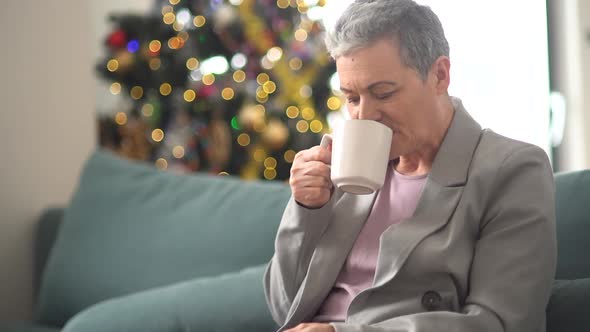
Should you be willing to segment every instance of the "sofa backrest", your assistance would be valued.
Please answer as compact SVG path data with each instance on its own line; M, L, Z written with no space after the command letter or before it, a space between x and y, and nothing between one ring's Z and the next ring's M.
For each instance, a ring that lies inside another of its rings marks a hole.
M43 276L38 305L38 320L43 323L59 326L79 311L102 300L180 281L225 273L264 263L269 260L273 253L275 236L283 210L290 196L290 191L286 183L248 182L227 176L215 176L202 174L182 175L159 171L150 166L121 159L105 151L97 150L88 160L81 175L77 190L65 211L63 220Z
M558 248L557 270L556 279L569 279L590 278L590 260L587 256L587 252L590 247L590 170L561 173L555 175L556 195L556 225Z

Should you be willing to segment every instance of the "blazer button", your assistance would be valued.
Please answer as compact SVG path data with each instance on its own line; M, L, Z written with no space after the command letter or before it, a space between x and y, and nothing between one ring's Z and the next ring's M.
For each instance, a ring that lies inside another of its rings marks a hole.
M434 291L428 291L426 292L425 292L422 298L422 306L428 311L433 311L439 309L442 301L442 298L440 294Z

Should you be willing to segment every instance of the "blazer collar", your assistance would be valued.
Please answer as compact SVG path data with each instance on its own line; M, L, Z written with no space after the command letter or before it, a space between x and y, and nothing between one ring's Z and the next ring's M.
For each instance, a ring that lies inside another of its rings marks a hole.
M466 111L460 99L451 96L451 101L454 108L454 116L435 158L433 164L429 179L443 186L459 186L465 184L474 151L479 142L482 130L480 126Z

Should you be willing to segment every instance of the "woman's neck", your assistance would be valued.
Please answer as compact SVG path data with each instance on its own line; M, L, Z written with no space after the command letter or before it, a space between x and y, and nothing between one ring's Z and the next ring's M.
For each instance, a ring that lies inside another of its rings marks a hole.
M401 155L394 165L395 170L399 173L411 176L428 174L432 168L434 160L453 118L455 110L449 98L442 106L441 119L435 123L441 124L440 125L428 131L429 135L423 139L421 144L414 151L404 155Z

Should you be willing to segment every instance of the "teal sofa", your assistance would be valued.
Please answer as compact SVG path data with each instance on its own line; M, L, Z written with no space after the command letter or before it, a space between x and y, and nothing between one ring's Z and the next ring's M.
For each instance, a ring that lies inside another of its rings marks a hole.
M266 263L273 254L275 234L284 208L291 194L286 183L246 182L229 176L181 175L158 171L151 167L121 159L105 151L98 150L87 160L76 191L68 208L57 207L46 210L40 218L36 243L36 310L34 323L0 323L0 332L140 332L207 332L211 331L270 332L277 328L266 307L263 292L262 277ZM557 279L548 310L548 332L581 332L590 330L590 312L586 303L590 296L590 263L585 254L590 242L590 171L556 175L559 252Z

